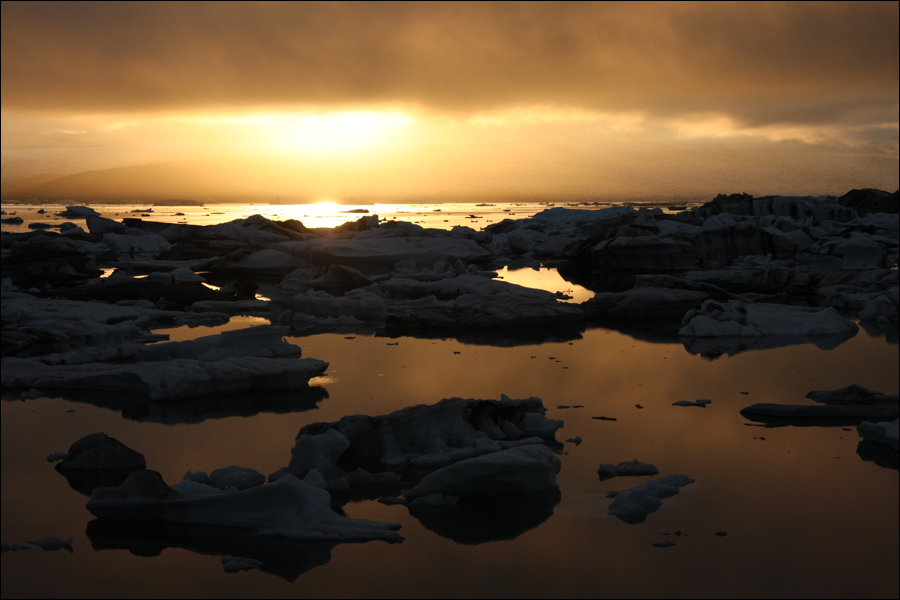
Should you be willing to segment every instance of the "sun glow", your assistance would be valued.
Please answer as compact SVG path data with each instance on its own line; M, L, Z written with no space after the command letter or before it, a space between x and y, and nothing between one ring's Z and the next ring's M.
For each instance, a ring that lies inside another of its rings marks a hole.
M282 152L303 153L346 153L370 149L387 141L401 128L409 124L412 120L405 115L394 113L388 114L372 112L349 112L322 116L275 116L263 122L268 143L275 149Z

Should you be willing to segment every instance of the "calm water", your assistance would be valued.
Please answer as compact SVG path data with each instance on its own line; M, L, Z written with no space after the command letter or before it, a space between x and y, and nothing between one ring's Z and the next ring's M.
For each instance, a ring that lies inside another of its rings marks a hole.
M859 458L856 432L838 427L756 427L740 416L739 409L754 402L806 403L805 392L857 384L891 393L898 392L898 347L861 332L832 351L806 345L748 352L711 361L689 353L677 340L657 344L605 329L591 329L574 341L505 348L438 340L331 335L290 338L306 355L331 362L328 373L314 382L325 391L315 400L236 407L183 406L126 408L99 397L2 401L2 539L19 543L49 535L74 538L73 552L32 550L2 554L2 596L166 596L393 597L469 596L898 597L898 473ZM514 397L540 396L551 418L563 419L559 500L549 500L542 517L514 518L499 532L492 522L421 522L404 508L365 501L343 507L349 516L399 522L406 542L326 545L246 540L214 531L102 529L85 508L86 500L44 458L87 434L101 430L146 455L148 465L173 484L186 472L238 464L267 474L287 464L296 433L303 425L356 413L379 414L448 397L498 398L501 393ZM632 487L649 478L597 479L598 464L635 459L656 464L663 474L684 473L696 480L640 524L631 525L607 515L606 491ZM223 572L221 554L241 554L271 558L270 571ZM177 340L260 323L243 316L222 327L167 330ZM672 407L672 401L711 398L709 408ZM482 220L502 218L497 207L486 207ZM534 271L550 287L570 285ZM652 541L675 540L673 548L653 548ZM409 219L437 219L424 208ZM301 218L271 206L273 216ZM584 440L579 446L564 441L577 435Z

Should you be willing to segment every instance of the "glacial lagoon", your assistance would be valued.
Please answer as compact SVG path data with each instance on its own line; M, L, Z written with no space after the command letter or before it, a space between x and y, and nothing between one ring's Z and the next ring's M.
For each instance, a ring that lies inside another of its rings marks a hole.
M46 536L72 537L71 549L9 551L2 554L2 596L220 596L425 597L438 596L895 597L898 593L898 487L896 451L874 452L859 440L855 420L765 423L742 417L739 411L754 403L814 404L805 394L854 384L895 395L899 388L896 325L878 326L869 322L853 335L703 349L669 331L590 325L537 338L499 333L391 337L375 326L326 333L289 331L283 339L301 348L303 357L328 361L328 370L302 391L164 403L108 393L60 390L29 394L5 390L2 404L3 542L24 543ZM540 397L548 419L564 422L549 445L560 464L557 492L535 495L525 503L506 497L450 513L419 511L370 499L354 499L336 508L349 517L399 524L403 542L333 543L258 537L232 528L100 521L87 511L85 488L61 475L46 458L86 435L102 431L146 456L146 464L172 486L190 472L239 465L269 475L288 465L299 429L312 423L337 421L350 414L379 415L448 398L500 399L502 394L514 399ZM337 208L204 206L155 209L144 219L209 225L259 213L273 219L297 218L309 226L330 227L360 217ZM459 224L478 229L491 222L532 216L546 205L484 207L439 205L366 207L372 213L444 228ZM677 473L693 479L636 524L609 514L609 494ZM498 269L503 280L562 293L576 303L593 294L555 274L555 267L532 260ZM264 316L235 314L224 323L153 327L174 342L271 323ZM636 460L658 466L659 476L599 478L598 465ZM225 572L224 555L256 561L248 571ZM3 228L24 231L39 207L3 206L27 218L23 224ZM120 219L143 207L96 207L105 217ZM704 406L672 406L677 401L711 400ZM263 300L276 289L263 286L255 294Z

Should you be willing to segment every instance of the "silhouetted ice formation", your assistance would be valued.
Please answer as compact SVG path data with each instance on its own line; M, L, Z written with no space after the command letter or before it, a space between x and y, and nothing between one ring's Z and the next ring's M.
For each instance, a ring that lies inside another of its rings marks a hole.
M754 404L741 410L741 415L752 420L771 423L781 423L799 425L822 425L826 426L859 425L865 420L877 419L882 420L896 419L900 414L900 401L897 394L886 394L864 388L856 384L835 390L809 392L806 397L820 404L813 405L791 405L764 403Z
M327 491L304 483L292 476L286 476L275 482L243 490L218 493L197 492L192 489L189 494L180 493L166 485L158 473L144 470L133 472L123 484L114 488L99 488L94 490L87 504L87 509L99 519L122 520L139 520L248 529L263 537L274 537L306 541L358 541L381 540L396 542L403 540L396 532L400 525L343 517L334 512L330 506L331 498Z
M621 462L616 465L607 463L600 465L597 472L601 481L607 480L619 476L647 476L659 474L659 470L655 465L647 463L642 463L635 459L634 460Z
M191 398L174 402L155 402L128 392L117 392L90 390L56 390L46 393L36 392L33 397L43 396L58 397L68 401L91 405L119 412L123 418L134 421L160 423L169 425L199 423L209 419L218 419L237 416L248 417L261 413L285 414L315 409L318 403L328 397L328 391L318 386L306 386L295 390L258 390L241 393L217 394ZM8 401L21 400L21 393L15 390L8 390L2 393L2 399Z
M629 524L643 523L647 516L661 508L663 499L679 494L680 488L694 482L694 480L685 475L668 475L622 491L607 491L607 497L614 499L609 508L608 513Z
M67 213L85 220L90 233L41 231L2 235L4 294L94 300L146 302L156 309L176 309L172 318L187 321L194 312L264 315L301 333L384 329L388 335L458 336L480 344L495 336L505 345L518 344L517 332L531 330L528 342L576 338L583 327L593 322L619 327L619 322L669 328L683 320L681 335L688 350L709 357L800 342L832 347L851 336L856 327L841 316L856 316L883 329L898 322L898 223L896 195L874 190L854 190L842 197L782 197L720 196L704 205L677 213L627 207L587 210L551 208L524 219L506 219L479 231L459 225L448 231L366 216L332 229L310 229L295 220L277 222L258 215L210 226L162 223L131 218L116 223L85 207L71 207ZM542 261L559 266L561 273L580 277L599 294L583 305L563 302L564 297L495 280L493 269L512 264L540 265ZM253 279L283 279L270 300L255 300ZM150 273L143 279L125 273L98 280L100 266ZM218 291L203 286L198 271L207 279L238 278Z
M148 362L124 364L93 363L51 366L34 360L7 358L3 360L2 384L3 388L88 389L132 393L154 401L171 401L215 394L228 394L259 390L276 390L299 389L305 387L310 379L321 374L327 369L328 363L314 359L248 358L227 358L209 362L191 359L176 359L160 362Z
M270 481L292 474L302 479L309 477L333 492L362 493L376 497L401 486L401 481L416 482L425 474L460 461L528 445L539 445L552 438L563 422L545 418L540 398L514 400L502 395L501 400L446 399L434 405L411 406L383 416L352 415L330 423L313 423L303 427L298 434L289 466L270 475ZM525 472L537 465L544 459L526 458L538 450L528 450L523 454L511 453L511 460L521 462Z
M95 551L124 549L139 557L158 557L166 548L181 548L198 554L216 556L237 556L261 562L257 569L289 581L294 581L305 572L328 563L336 542L306 542L281 538L261 537L251 530L242 528L146 521L125 521L97 519L87 523L86 533Z

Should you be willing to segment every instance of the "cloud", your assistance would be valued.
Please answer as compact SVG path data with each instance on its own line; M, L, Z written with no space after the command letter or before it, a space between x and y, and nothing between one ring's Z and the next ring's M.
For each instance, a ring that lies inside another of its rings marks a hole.
M882 3L513 3L78 3L2 3L2 105L7 110L81 113L226 110L234 112L304 106L337 109L374 106L410 106L435 113L490 114L539 105L606 114L639 114L670 119L695 114L720 114L744 127L841 123L863 127L895 122L898 108L898 3Z

